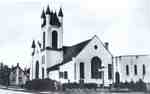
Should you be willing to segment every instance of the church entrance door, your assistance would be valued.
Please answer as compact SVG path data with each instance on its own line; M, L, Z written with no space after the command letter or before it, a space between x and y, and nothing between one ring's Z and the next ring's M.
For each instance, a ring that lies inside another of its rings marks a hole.
M116 84L119 84L120 82L120 77L119 72L116 72L115 74Z
M82 61L80 64L80 82L83 83L84 83L84 73L85 75L84 70L84 63Z
M36 61L36 65L35 78L38 79L39 77L39 61Z

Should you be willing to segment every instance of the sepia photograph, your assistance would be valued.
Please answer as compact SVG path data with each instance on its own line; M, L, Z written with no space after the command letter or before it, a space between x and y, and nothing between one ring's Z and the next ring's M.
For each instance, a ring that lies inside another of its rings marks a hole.
M0 34L0 94L150 94L150 0L0 0L0 23L1 27Z

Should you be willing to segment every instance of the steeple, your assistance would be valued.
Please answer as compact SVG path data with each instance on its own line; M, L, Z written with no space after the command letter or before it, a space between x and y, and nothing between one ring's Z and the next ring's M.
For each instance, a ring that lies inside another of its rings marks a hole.
M54 25L57 25L57 15L55 10L54 17Z
M30 47L35 48L36 47L35 42L33 39L32 46Z
M46 18L44 10L43 9L41 16L41 18L45 19Z
M46 24L46 18L44 10L43 9L41 16L42 24L41 22L41 27L44 27Z
M51 24L49 24L51 19L50 18L50 13L51 15L49 6L48 4L46 11L46 25L49 26Z
M63 24L63 15L64 17L62 10L62 8L60 8L58 15L60 26L64 25Z
M58 16L63 17L63 15L62 8L60 8L58 15Z
M32 48L32 56L34 56L35 52L35 46L36 48L35 41L33 40L31 48Z
M46 14L50 14L50 9L48 4L46 11Z

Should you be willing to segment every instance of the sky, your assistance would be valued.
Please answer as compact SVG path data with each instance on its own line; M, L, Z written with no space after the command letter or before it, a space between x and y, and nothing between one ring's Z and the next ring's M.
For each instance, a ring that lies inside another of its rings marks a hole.
M64 17L64 34L63 45L73 45L80 42L92 38L95 34L100 38L102 42L109 42L109 49L111 53L115 56L122 55L145 54L150 54L150 42L149 44L150 36L150 0L0 0L0 23L1 27L0 34L0 62L2 62L9 65L9 66L14 65L14 67L18 61L22 67L28 67L31 63L31 44L33 39L40 40L41 32L41 20L40 18L42 9L46 7L49 3L51 9L58 11L59 7L63 7Z

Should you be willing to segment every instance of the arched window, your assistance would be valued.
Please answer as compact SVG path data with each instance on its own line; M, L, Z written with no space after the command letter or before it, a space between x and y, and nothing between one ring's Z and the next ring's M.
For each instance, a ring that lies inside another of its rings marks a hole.
M102 68L101 63L101 61L99 57L93 57L91 61L91 78L101 78L102 76L102 72L98 72L100 71L98 70Z
M143 75L147 74L146 73L145 64L143 64Z
M36 61L36 67L35 78L38 79L39 77L39 61Z
M58 36L57 31L53 31L52 34L52 48L57 48L58 40Z
M42 79L44 79L44 68L42 68Z
M137 65L134 65L134 74L137 75Z
M129 67L130 66L126 65L126 75L129 75Z

